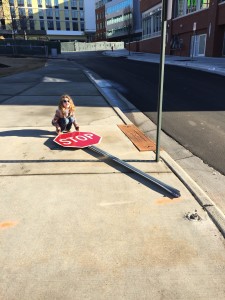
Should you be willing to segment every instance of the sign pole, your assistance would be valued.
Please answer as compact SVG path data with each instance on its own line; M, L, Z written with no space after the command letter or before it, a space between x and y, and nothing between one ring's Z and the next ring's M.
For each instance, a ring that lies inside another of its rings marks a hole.
M152 183L153 183L162 189L167 192L175 198L181 197L180 196L180 191L170 186L142 171L136 168L124 161L102 150L95 146L89 146L88 148L93 151L105 157L107 157L118 164L119 164L130 170L151 182Z
M167 0L162 0L162 12L161 33L161 42L160 57L159 78L158 98L157 119L157 128L156 149L156 159L157 163L159 161L160 151L160 136L161 132L162 116L162 111L163 95L164 79L164 75L165 55L166 35L167 15Z

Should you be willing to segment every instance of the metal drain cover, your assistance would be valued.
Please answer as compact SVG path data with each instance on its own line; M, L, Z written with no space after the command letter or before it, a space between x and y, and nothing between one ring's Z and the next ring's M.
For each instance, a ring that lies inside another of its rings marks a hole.
M197 212L197 211L196 209L194 213L189 212L187 213L186 213L184 217L190 221L201 221L202 219Z

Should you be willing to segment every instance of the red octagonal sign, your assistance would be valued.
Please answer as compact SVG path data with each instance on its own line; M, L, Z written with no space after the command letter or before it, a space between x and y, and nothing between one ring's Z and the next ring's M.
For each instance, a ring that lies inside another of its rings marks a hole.
M54 140L56 143L64 147L71 147L82 148L86 147L100 143L101 139L101 137L93 133L89 132L82 132L76 131L74 132L66 133L58 135Z

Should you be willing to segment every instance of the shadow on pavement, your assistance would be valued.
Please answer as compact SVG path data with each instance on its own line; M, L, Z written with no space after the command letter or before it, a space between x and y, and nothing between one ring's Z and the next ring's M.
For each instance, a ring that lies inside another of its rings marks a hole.
M18 136L19 137L31 137L44 138L49 137L49 135L55 136L55 132L54 131L50 131L37 129L20 129L18 130L12 130L0 132L0 137Z

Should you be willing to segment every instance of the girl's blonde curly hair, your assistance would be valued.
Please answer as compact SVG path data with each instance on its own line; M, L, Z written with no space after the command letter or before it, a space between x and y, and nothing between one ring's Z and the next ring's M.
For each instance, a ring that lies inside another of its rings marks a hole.
M70 105L69 110L70 114L71 113L75 111L75 105L72 98L67 94L63 94L60 98L59 104L58 106L59 110L63 113L64 116L65 114L65 112L66 110L63 105L63 100L69 100Z

